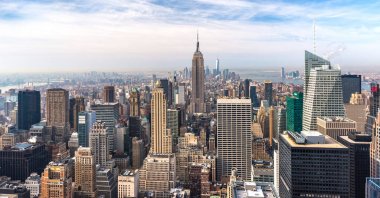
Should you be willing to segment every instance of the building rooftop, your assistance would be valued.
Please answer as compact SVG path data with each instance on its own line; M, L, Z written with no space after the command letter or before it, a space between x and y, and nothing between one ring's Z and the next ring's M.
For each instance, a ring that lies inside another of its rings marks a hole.
M245 103L243 104L247 103L251 104L251 100L250 99L246 99L232 98L231 99L227 98L219 98L218 100L217 98L217 103L237 103L235 104Z
M284 139L291 147L300 148L332 148L341 149L348 148L343 145L335 140L331 137L326 135L324 135L324 143L308 143L306 138L300 134L295 132L286 131L285 134L281 134L280 136L284 138ZM319 132L312 131L310 134L312 138L314 134L319 136ZM308 132L303 131L306 133ZM293 137L298 137L296 138Z
M123 176L133 176L137 174L138 170L132 171L134 170L131 170L127 169L120 174Z
M356 141L352 139L348 136L340 136L340 138L347 142L349 142L351 144L366 144L370 145L371 143L371 139L369 135L369 141Z
M25 142L21 143L16 143L15 146L12 147L12 150L26 150L33 147L33 145L29 143Z
M319 117L317 118L325 121L328 122L356 122L346 117L341 117L337 116L339 117Z
M241 198L277 198L278 196L272 183L264 182L236 181L235 181L232 188L234 196L232 197Z

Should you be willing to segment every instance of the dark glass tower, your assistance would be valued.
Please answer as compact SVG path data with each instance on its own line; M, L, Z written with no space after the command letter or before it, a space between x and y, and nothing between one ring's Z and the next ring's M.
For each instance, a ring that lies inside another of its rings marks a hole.
M32 125L37 123L41 121L41 108L40 93L39 91L31 90L27 90L23 91L19 91L18 96L18 115L17 120L18 128L20 129L29 130L31 126Z
M249 98L250 97L249 93L250 89L250 80L249 79L245 79L244 82L244 96L245 98Z
M370 177L370 152L371 136L367 134L362 134L358 132L352 132L347 136L339 136L338 141L344 145L349 148L350 160L350 165L349 169L350 173L349 191L350 197L355 198L360 198L365 196L365 185L366 177Z
M264 99L268 101L269 106L272 106L273 100L272 86L272 82L268 81L265 81L264 84Z
M292 96L286 98L286 102L287 106L286 111L286 126L288 131L296 132L300 132L302 131L303 103L303 93L301 92L294 92Z
M361 93L361 75L343 75L341 76L342 80L343 98L343 102L345 103L349 103L350 101L351 95L354 93Z
M250 86L250 90L249 92L251 101L252 107L258 107L260 106L259 101L257 97L256 86Z

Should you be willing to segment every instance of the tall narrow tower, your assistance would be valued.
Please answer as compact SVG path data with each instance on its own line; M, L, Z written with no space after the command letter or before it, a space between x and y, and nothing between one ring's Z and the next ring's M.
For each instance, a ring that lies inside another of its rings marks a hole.
M150 153L172 153L172 138L171 131L167 129L166 124L166 110L167 112L166 105L167 105L164 90L159 80L157 83L152 93L151 108L151 146Z
M108 159L109 151L108 143L107 128L105 123L100 121L97 121L97 122L93 124L91 134L90 132L89 139L89 145L93 151L95 160L94 160L96 164L100 164L101 166L105 167Z
M204 71L204 62L203 55L199 50L199 46L198 33L197 36L197 43L196 50L193 56L192 63L192 87L190 112L193 113L201 113L205 112L205 108L204 81L205 76Z
M87 147L80 147L75 153L75 184L74 197L84 197L95 198L96 196L96 186L95 182L96 174L96 170L94 156L92 151L91 148Z

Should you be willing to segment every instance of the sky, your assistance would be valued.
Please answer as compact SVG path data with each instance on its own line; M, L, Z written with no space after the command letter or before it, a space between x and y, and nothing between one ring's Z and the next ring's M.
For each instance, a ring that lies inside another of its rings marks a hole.
M380 46L380 1L352 1L335 0L323 1L285 0L281 1L209 0L38 0L0 0L0 73L25 72L61 72L106 71L135 72L173 70L178 70L191 65L191 61L196 45L196 35L199 31L200 49L204 56L205 64L214 69L216 57L220 59L221 67L233 69L272 70L284 66L290 69L302 69L304 64L304 50L314 51L314 45L316 53L331 60L332 64L339 64L342 70L379 70L380 66L379 52Z

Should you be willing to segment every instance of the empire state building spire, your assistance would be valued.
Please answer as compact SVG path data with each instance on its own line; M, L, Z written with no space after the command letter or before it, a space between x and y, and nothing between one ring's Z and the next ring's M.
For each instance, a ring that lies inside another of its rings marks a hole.
M199 35L197 31L197 43L196 52L199 52Z
M204 113L205 111L205 104L204 83L205 79L204 70L204 61L202 53L199 50L199 35L197 31L197 42L196 51L193 56L192 63L192 88L191 97L190 112L193 113Z

